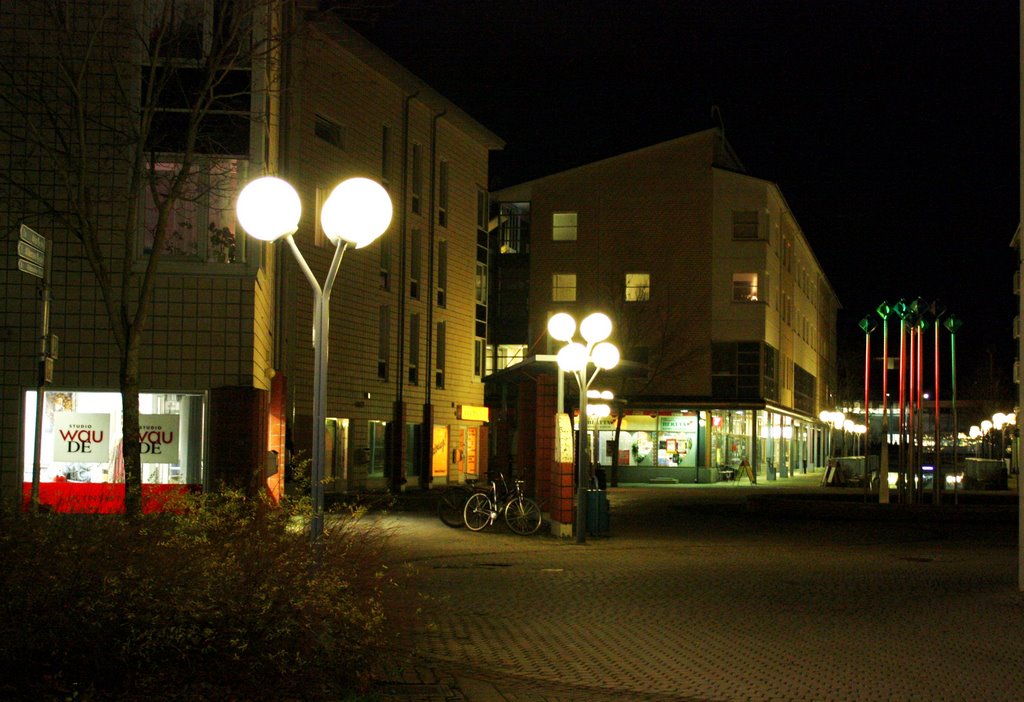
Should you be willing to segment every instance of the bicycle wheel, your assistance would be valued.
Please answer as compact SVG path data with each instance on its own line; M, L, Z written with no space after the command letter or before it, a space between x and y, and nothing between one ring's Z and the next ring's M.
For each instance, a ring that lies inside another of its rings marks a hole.
M473 494L466 500L463 512L463 517L466 527L473 531L480 531L491 523L492 506L489 497L484 493L477 492Z
M445 525L452 528L460 528L464 526L463 509L466 501L471 492L468 488L461 486L453 486L445 489L441 494L438 500L437 507L438 516Z
M505 521L512 530L518 534L523 535L533 534L541 527L542 517L539 506L530 498L519 496L510 501L506 506L504 512Z

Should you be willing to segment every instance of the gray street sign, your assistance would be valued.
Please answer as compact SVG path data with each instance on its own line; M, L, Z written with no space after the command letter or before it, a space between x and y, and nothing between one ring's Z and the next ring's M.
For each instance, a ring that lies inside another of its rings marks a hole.
M33 247L24 241L18 241L18 253L20 258L43 267L45 263L45 252Z
M20 233L18 245L18 252L19 256L18 265L19 270L41 279L45 276L46 251L47 243L45 238L27 226L23 224L20 227Z
M23 224L20 227L20 240L25 243L41 252L45 252L46 248L46 239L42 236L27 226Z
M19 270L41 279L44 277L44 269L39 265L21 258L19 258L18 265Z

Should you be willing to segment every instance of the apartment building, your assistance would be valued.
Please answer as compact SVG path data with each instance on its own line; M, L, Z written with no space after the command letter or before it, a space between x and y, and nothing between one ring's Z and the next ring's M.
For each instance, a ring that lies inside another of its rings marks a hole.
M174 67L185 89L211 53L226 42L220 33L226 11L215 3L181 3L170 25L159 1L68 4L66 15L52 15L35 1L5 6L0 24L4 69L0 76L0 146L9 174L0 180L2 355L0 359L0 498L9 503L25 498L36 473L44 503L116 509L123 490L119 345L88 254L66 225L75 197L56 157L71 139L72 106L56 62L80 68L81 105L90 118L83 169L71 185L88 196L90 221L100 223L99 250L117 265L126 256L137 287L157 247L160 256L139 363L144 496L177 486L212 487L224 482L282 493L287 457L308 455L312 434L312 289L287 247L248 239L235 221L234 198L248 180L270 173L293 183L304 205L295 241L314 274L322 282L334 252L319 228L318 207L334 185L349 176L369 176L385 185L395 206L392 226L375 244L346 253L332 297L326 422L328 492L424 486L433 481L461 480L486 468L487 444L482 377L486 331L486 188L489 151L503 147L501 140L334 17L269 1L247 25L253 50L222 74L226 92L200 124L191 180L168 217L173 220L168 238L155 248L156 196L182 162L183 89L158 100L144 170L158 192L131 202L124 198L134 171L127 157L151 76ZM48 273L19 262L19 238L46 242ZM40 348L43 281L49 301L47 343ZM116 265L108 270L117 290L125 279ZM129 288L126 304L135 304L139 287ZM130 204L139 214L124 227Z
M763 479L783 478L819 462L819 413L834 391L838 300L778 185L747 173L719 129L711 129L507 188L492 194L497 219L492 241L494 275L490 391L494 428L496 459L524 466L550 463L549 442L542 437L552 429L554 366L549 359L561 346L546 335L546 322L555 312L570 312L577 320L594 311L606 312L614 323L613 339L627 364L596 381L617 395L611 416L590 421L593 462L621 482L707 482L736 476L744 461ZM503 319L512 292L528 277L529 313ZM568 382L562 396L576 390Z

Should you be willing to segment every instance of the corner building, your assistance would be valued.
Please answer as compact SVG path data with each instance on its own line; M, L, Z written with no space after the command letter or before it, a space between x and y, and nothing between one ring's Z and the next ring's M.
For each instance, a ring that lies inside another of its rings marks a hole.
M194 196L175 210L176 234L163 250L140 362L142 423L168 440L160 455L143 456L144 496L181 485L208 489L223 482L282 494L288 455L308 456L312 433L312 289L286 246L249 240L235 221L234 204L241 186L261 175L278 175L295 185L304 207L295 240L319 282L324 280L333 252L319 228L318 210L334 185L353 175L382 181L394 202L394 220L385 235L367 248L347 251L332 296L327 401L327 492L426 486L486 470L487 445L482 377L487 301L480 302L485 274L488 151L503 147L502 141L337 19L315 12L314 3L266 3L252 23L255 40L278 34L286 40L232 73L232 113L201 149ZM10 505L26 498L32 478L40 342L39 279L18 270L17 238L23 224L48 240L51 251L49 331L60 338L51 348L52 378L43 390L40 481L42 500L63 508L116 509L123 492L118 352L99 290L82 250L47 203L65 201L61 180L47 155L32 146L35 131L57 142L59 133L47 123L49 108L32 97L61 94L55 56L78 61L90 45L103 59L82 83L89 110L122 127L139 119L139 104L120 101L118 86L137 84L148 59L140 37L155 36L161 3L141 1L68 4L68 22L56 22L38 2L13 3L0 13L4 66L0 89L11 99L0 107L0 151L13 178L0 182L0 227L8 244L0 254L4 353L0 359L0 499ZM92 155L83 181L95 195L91 205L111 227L100 239L107 255L122 255L116 226L125 204L119 196L131 175L120 152L127 129L90 132ZM194 33L201 40L174 44L190 55L160 55L185 66L210 47L219 3L181 3L180 25L168 28L168 37ZM131 253L140 274L152 248L152 202L142 201ZM89 427L90 454L68 455L67 427ZM173 129L159 150L150 149L155 172L175 167Z
M612 417L591 421L592 462L620 482L709 482L736 477L744 459L761 478L780 479L820 461L819 409L830 405L835 383L835 330L838 301L778 185L747 173L719 129L711 129L494 192L495 213L490 368L492 420L503 433L493 444L518 466L548 465L556 369L550 358L561 346L546 335L546 322L555 312L569 312L578 320L595 310L609 314L624 361L621 369L598 376L595 387L614 391ZM505 314L516 288L528 285L528 315ZM575 394L574 383L566 382L564 393Z

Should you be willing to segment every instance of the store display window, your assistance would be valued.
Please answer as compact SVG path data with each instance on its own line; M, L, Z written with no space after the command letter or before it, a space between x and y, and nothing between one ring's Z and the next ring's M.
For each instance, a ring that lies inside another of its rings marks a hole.
M118 511L123 508L123 494L124 472L121 395L116 392L54 390L43 393L39 482L41 502L63 511ZM179 486L190 489L200 489L204 483L203 446L205 403L202 394L164 393L141 393L140 398L140 430L144 510L147 496L164 491L160 486ZM24 397L23 478L26 491L32 486L36 425L36 391L28 391Z

